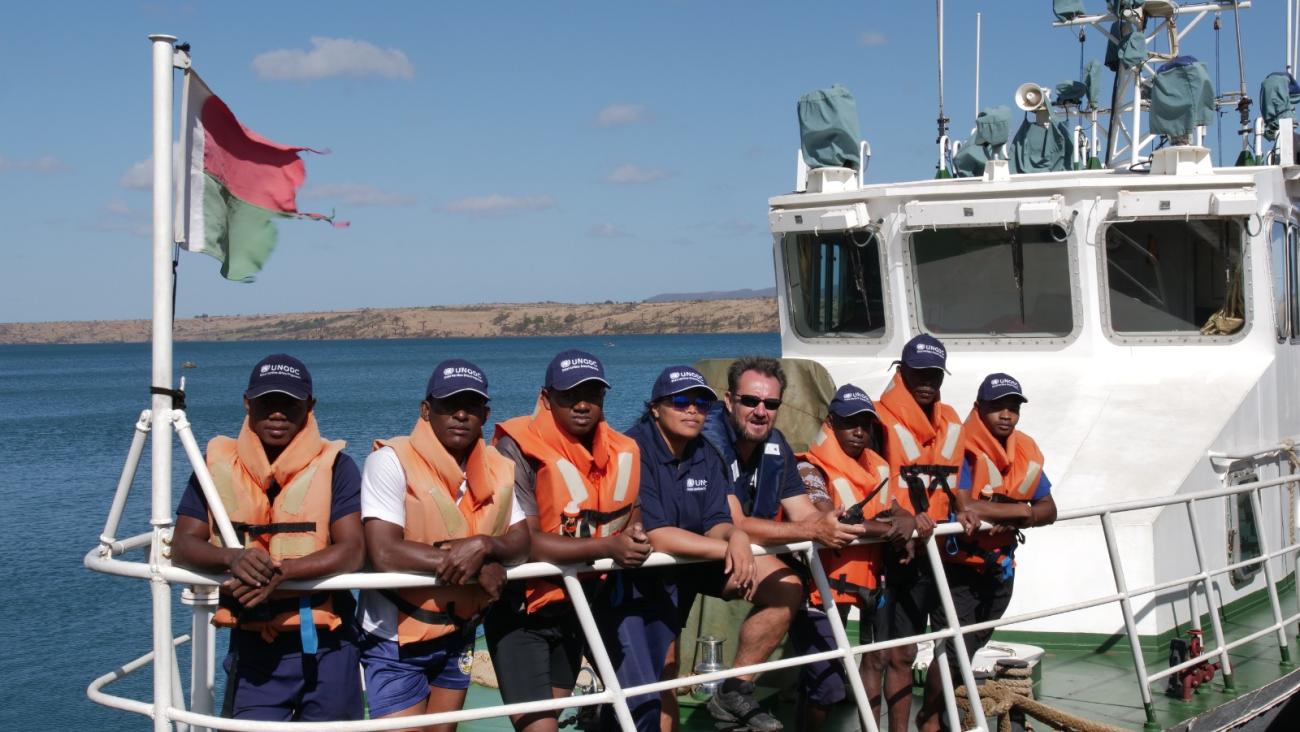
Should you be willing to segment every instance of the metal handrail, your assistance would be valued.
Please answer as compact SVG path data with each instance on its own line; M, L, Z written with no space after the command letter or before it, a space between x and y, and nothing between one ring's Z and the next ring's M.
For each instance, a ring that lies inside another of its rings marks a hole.
M1270 551L1265 532L1261 532L1261 556L1213 568L1207 567L1194 507L1197 502L1249 493L1257 526L1262 516L1259 491L1300 482L1297 474L1233 486L1153 499L1143 499L1059 512L1057 523L1099 517L1107 544L1117 591L1092 599L964 626L957 622L938 546L938 538L963 532L958 524L939 525L925 547L950 627L943 630L856 646L849 644L818 556L819 545L808 541L754 548L754 554L804 553L819 587L837 647L833 650L624 688L618 685L578 576L618 568L610 559L582 565L558 565L536 561L509 569L509 579L562 575L579 617L579 623L606 688L600 693L392 719L312 723L299 722L277 723L224 719L168 705L166 712L170 720L208 728L255 732L265 730L385 730L413 724L425 725L608 703L614 705L623 727L632 727L625 698L743 675L838 658L844 663L865 729L878 732L856 668L859 655L928 640L940 641L974 632L1116 602L1120 602L1147 720L1155 721L1149 686L1194 664L1216 657L1222 660L1226 684L1231 684L1230 650L1276 632L1283 661L1289 659L1285 627L1300 621L1300 613L1282 618L1271 561L1300 549L1300 543ZM1114 539L1113 514L1177 505L1186 505L1199 568L1196 574L1133 589L1127 588ZM1215 645L1191 660L1155 673L1147 673L1130 599L1186 585L1193 594L1198 584L1204 593L1212 622ZM1274 622L1239 639L1227 643L1219 623L1219 606L1209 586L1215 576L1254 564L1262 564ZM185 584L215 586L223 578L165 565L150 565L118 559L125 552L151 545L151 534L143 534L92 549L85 557L86 567L104 573ZM403 573L356 573L320 579L283 583L286 589L319 590L437 585L435 577ZM87 690L93 702L152 716L154 706L105 693L102 687L152 663L152 652L94 681ZM955 642L959 672L972 700L978 696L964 643ZM700 560L655 552L642 566L652 567L694 563ZM945 707L951 719L957 715L951 684L944 683ZM947 678L946 644L935 643L939 671ZM977 730L988 729L979 704L972 705Z

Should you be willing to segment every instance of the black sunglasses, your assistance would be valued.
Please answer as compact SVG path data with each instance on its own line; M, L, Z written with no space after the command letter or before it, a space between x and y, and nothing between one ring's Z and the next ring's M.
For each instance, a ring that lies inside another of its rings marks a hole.
M758 407L760 403L769 411L776 411L781 405L783 401L779 398L769 398L763 399L753 395L739 395L736 397L742 406L749 408L754 408Z
M693 405L701 412L708 411L715 401L713 398L701 396L694 397L684 394L678 394L664 399L674 408L680 410L684 410Z

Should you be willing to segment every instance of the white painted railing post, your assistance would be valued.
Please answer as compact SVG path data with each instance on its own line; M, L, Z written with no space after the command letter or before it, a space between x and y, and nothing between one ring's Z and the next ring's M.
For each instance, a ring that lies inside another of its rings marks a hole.
M1189 523L1198 570L1200 574L1200 584L1206 596L1206 605L1219 654L1225 689L1231 691L1235 686L1231 663L1223 632L1219 605L1214 594L1214 581L1209 573L1202 542L1200 525L1195 510L1195 501L1188 501L1185 505L1188 515ZM1196 628L1200 627L1198 614ZM1195 589L1190 595L1195 598Z
M1121 606L1125 627L1133 658L1135 671L1138 677L1140 693L1148 725L1156 724L1154 709L1150 692L1147 670L1123 568L1117 545L1111 512L1107 511L1101 514L1101 522L1116 589L1120 596L1119 602Z
M1253 488L1248 491L1254 523L1258 532L1260 553L1266 559L1262 562L1267 586L1267 592L1276 627L1281 661L1285 664L1291 664L1289 647L1279 601L1274 573L1270 556L1268 533L1262 520L1263 514L1259 497L1258 488Z
M626 698L611 662L588 602L582 584L573 568L566 568L563 575L563 582L587 643L587 650L596 666L607 692L611 693L614 710L621 727L627 732L635 732L635 727Z
M805 553L815 584L822 599L823 609L827 616L837 648L844 652L843 659L848 681L857 706L864 729L868 732L878 732L874 711L861 679L857 661L851 650L852 645L842 622L820 558L818 549L816 545Z
M136 475L140 458L147 438L151 429L152 414L150 410L143 410L138 419L126 460L123 466L103 532L100 537L101 547L111 545L115 540L130 489Z
M965 647L963 631L954 605L935 536L932 535L926 542L926 550L933 575L934 582L947 623L947 630L952 633L952 639L963 684L967 687L967 692L976 728L987 731L988 725L983 712L971 666L970 658ZM946 658L939 661L938 667L945 682L943 691L946 705L954 728L960 729L961 720L957 713L951 680L947 678ZM945 640L935 639L936 659L940 658L939 650Z

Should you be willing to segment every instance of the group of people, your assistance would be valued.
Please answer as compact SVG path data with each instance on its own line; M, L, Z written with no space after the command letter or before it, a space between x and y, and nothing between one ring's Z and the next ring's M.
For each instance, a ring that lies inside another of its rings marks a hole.
M1000 617L1011 597L1018 529L1052 522L1056 516L1040 450L1016 426L1025 395L1015 378L997 373L985 379L966 421L939 398L948 355L940 341L922 334L906 344L892 382L877 402L851 383L838 388L811 448L797 455L774 425L787 385L779 360L749 356L732 362L722 396L691 366L669 366L655 380L641 418L623 434L609 426L602 407L610 385L600 359L583 351L565 350L549 362L533 413L498 422L489 445L482 432L491 410L487 376L471 362L453 359L435 366L410 434L376 441L362 468L317 429L311 376L304 363L280 353L256 364L243 397L247 416L237 438L215 437L205 453L208 472L242 545L224 546L197 477L191 478L179 505L172 552L177 564L227 576L213 623L231 628L224 715L259 720L342 720L410 716L460 709L469 687L473 644L481 624L504 703L566 697L576 685L587 641L559 578L507 581L505 567L530 560L574 565L609 558L618 568L637 569L656 550L697 562L578 576L619 682L625 688L677 676L678 638L697 595L753 602L739 630L735 667L764 662L788 637L795 655L833 649L828 600L815 590L807 565L787 555L754 555L752 546L817 541L830 592L842 618L859 609L859 642L904 637L947 626L924 550L937 522L958 521L965 532L941 541L947 581L962 624ZM916 647L911 644L864 656L859 672L877 716L883 692L892 731L908 728ZM844 663L834 660L800 666L799 724L818 729L833 706L849 699ZM359 570L435 574L437 585L361 591L359 607L348 591L300 592L279 589L281 582ZM707 703L711 716L738 729L779 731L783 724L757 703L751 674L726 679ZM676 696L666 692L630 697L632 719L640 732L676 728ZM940 675L932 665L918 725L939 730ZM520 732L558 730L557 710L512 716ZM985 632L964 634L968 654L989 640ZM613 709L602 708L600 729L618 728Z

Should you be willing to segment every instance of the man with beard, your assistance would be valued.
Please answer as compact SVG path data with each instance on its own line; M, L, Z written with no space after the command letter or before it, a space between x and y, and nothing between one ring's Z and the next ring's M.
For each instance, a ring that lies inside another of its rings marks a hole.
M794 452L774 424L787 382L778 359L752 356L735 360L728 370L728 389L720 407L711 409L702 434L721 456L731 475L731 492L728 503L734 525L759 545L814 540L825 546L839 549L863 535L863 526L842 524L833 513L820 511L812 504L798 471ZM766 598L765 604L755 606L741 627L734 664L739 667L765 661L782 641L804 599L803 582L787 562L776 556L756 556L756 593ZM759 707L754 699L753 674L727 679L709 702L709 712L719 721L744 723L754 730L780 730L782 724ZM779 509L784 519L776 520Z

